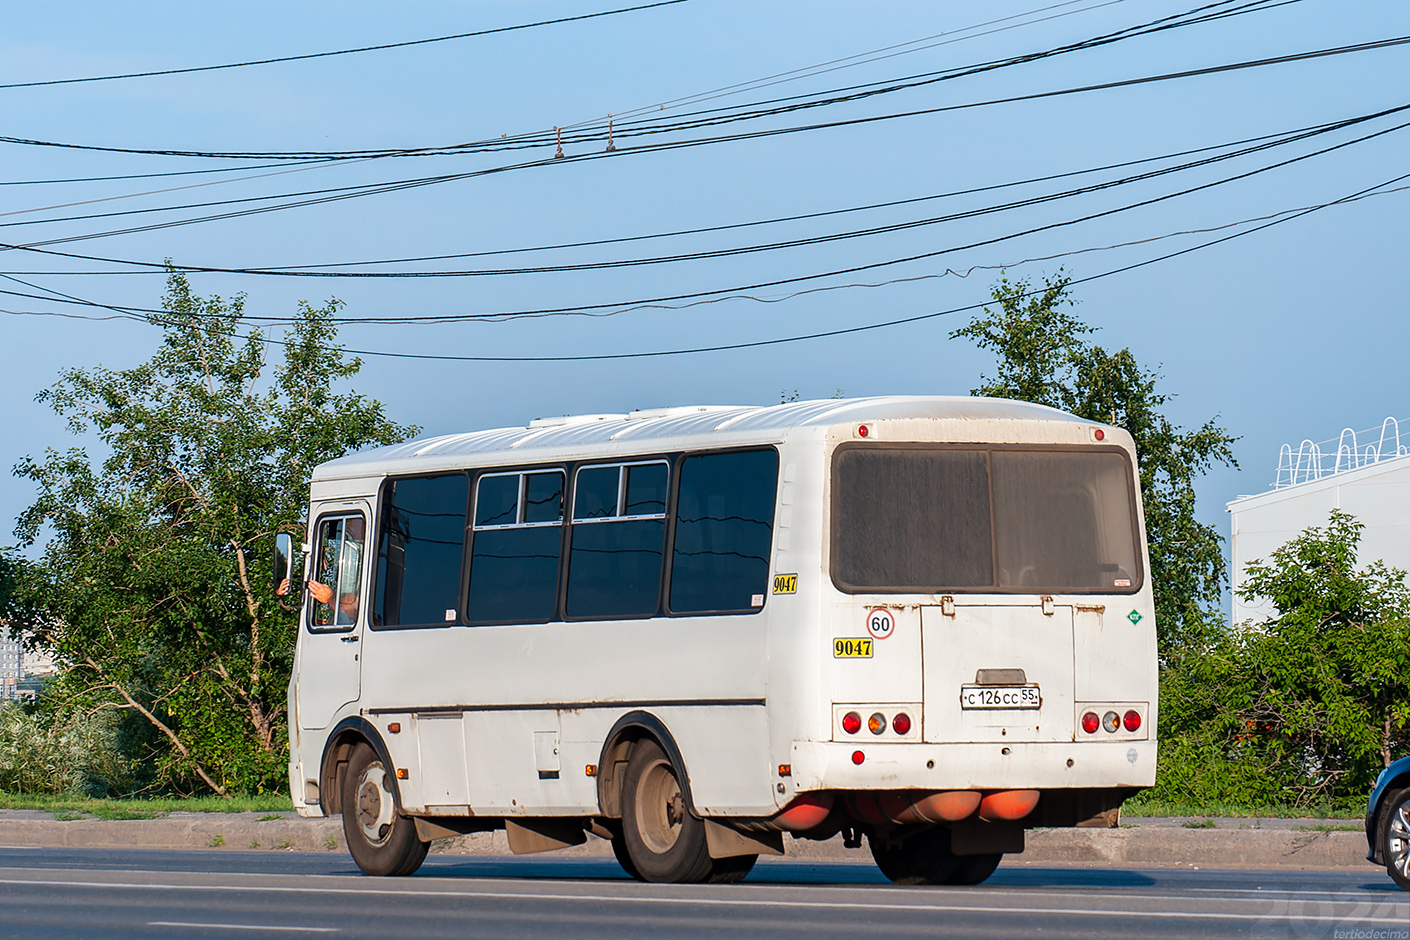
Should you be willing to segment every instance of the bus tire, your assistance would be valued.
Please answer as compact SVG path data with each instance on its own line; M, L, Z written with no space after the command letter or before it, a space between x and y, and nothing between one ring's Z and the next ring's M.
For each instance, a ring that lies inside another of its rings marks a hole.
M729 884L741 882L749 873L758 859L757 854L756 855L735 856L713 860L711 873L708 879L708 883L721 884Z
M644 739L633 746L628 760L622 794L622 818L623 846L639 880L662 883L698 883L708 880L714 869L709 855L703 821L691 814L679 782L681 772L654 740Z
M956 870L947 883L953 885L977 885L988 879L996 870L1002 859L1002 853L959 856Z
M952 853L949 827L939 825L908 834L898 839L882 838L873 833L868 838L869 846L878 867L889 880L899 885L940 885L950 883L959 868L960 858Z
M425 859L430 844L418 838L414 820L400 813L387 771L373 749L362 742L352 749L343 785L341 803L344 834L351 856L365 874L381 876L404 876L415 872Z

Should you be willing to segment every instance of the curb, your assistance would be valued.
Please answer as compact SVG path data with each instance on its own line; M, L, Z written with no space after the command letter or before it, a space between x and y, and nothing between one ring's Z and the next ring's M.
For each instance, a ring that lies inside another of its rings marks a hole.
M1021 863L1125 867L1340 869L1368 870L1365 836L1358 832L1244 828L1178 828L1161 825L1140 825L1117 829L1050 829L1029 831L1026 852L1010 859ZM345 852L341 819L304 819L286 813L270 820L254 813L232 814L175 813L160 819L112 821L93 819L58 821L42 811L0 811L0 847L27 847L277 850L308 852ZM492 856L511 854L503 831L455 837L434 842L432 850L435 854ZM845 860L871 863L867 849L846 850L839 836L821 843L785 837L787 857L803 860ZM586 844L554 853L562 857L612 857L609 842L590 836Z

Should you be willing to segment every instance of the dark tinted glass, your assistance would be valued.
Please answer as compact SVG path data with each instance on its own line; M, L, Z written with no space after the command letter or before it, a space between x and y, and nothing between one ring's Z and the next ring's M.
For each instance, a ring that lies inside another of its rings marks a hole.
M469 621L479 623L521 623L544 622L552 619L556 606L561 537L561 525L527 528L479 530L474 534L467 613Z
M673 613L750 610L761 606L767 585L777 474L777 452L769 450L687 457L682 463L672 561L669 607Z
M474 525L478 526L515 524L518 520L517 513L520 479L518 474L481 477L478 483Z
M612 618L654 616L658 607L663 556L665 520L637 520L581 524L573 527L568 579L567 616L577 618Z
M920 591L993 585L993 573L987 457L984 451L879 448L845 450L837 460L835 475L835 542L834 577L839 585L850 590L903 589Z
M592 519L616 516L620 468L616 465L603 467L588 467L578 470L574 506L574 519Z
M995 527L1000 586L1014 588L1132 591L1140 587L1141 575L1132 508L1129 463L1117 452L996 452L992 454Z
M524 523L561 522L563 516L564 476L562 472L555 471L547 473L536 473L527 475L525 488Z
M466 519L468 478L463 473L447 476L395 480L386 485L379 543L373 615L373 625L424 624L443 623L457 619Z
M667 466L663 463L632 466L626 468L627 476L624 516L664 514L666 509Z

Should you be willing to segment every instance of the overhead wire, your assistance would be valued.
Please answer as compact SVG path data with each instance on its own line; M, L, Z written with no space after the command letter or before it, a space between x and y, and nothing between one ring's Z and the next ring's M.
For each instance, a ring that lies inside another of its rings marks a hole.
M328 194L284 204L98 232L27 242L18 247L42 247L111 236L131 234L327 203L539 166L587 161L619 156L638 155L677 149L873 123L967 109L1043 99L1188 78L1326 57L1378 50L1410 43L1410 35L1396 38L1141 77L902 112L679 141L672 141L611 151L574 155L561 159L552 157L472 171L377 184L309 191L309 194ZM231 200L207 205L230 204L239 200ZM164 211L175 211L176 207L167 207ZM35 220L34 224L55 220ZM109 215L131 214L126 211Z
M654 2L610 10L428 38L295 55L246 60L222 64L181 68L143 71L76 78L16 82L0 84L0 90L100 82L225 70L418 46L599 18L683 3L687 0L654 0Z
M1217 0L1193 10L1055 48L972 65L813 94L804 101L788 98L747 104L728 111L754 107L754 112L721 115L718 109L686 114L692 121L650 122L614 131L602 120L592 133L569 134L567 142L600 141L614 133L618 136L638 136L768 117L798 109L832 105L1023 64L1149 34L1295 3L1303 0ZM340 160L391 157L420 156L446 152L476 153L545 146L558 140L557 128L529 133L454 144L337 151L287 151L240 152L112 147L0 135L0 143L99 152L237 160ZM1242 4L1232 10L1208 11L1235 3Z
M343 324L367 324L404 325L419 322L448 323L473 321L492 322L557 315L589 315L596 311L612 311L601 316L616 315L642 309L678 309L735 299L749 292L926 260L946 254L987 246L1118 214L1231 183L1352 146L1410 127L1409 121L1281 161L1181 190L1068 219L1007 233L960 245L953 245L931 251L841 268L744 285L627 301L470 314L448 314L402 317L337 317L336 322ZM251 316L251 320L270 323L293 322L297 317ZM73 296L48 288L37 288L62 297ZM0 275L14 281L26 283L11 275Z
M329 347L341 354L432 361L527 363L557 363L651 358L730 351L795 343L878 330L986 308L992 300L927 313L864 324L857 326L770 339L718 345L627 353L586 354L563 356L462 356L446 354L422 354L348 348L344 346ZM1394 184L1410 178L1410 173L1405 173L1334 200L1290 212L1256 227L1085 277L1071 279L1071 286L1088 283L1189 254L1279 225L1327 208L1356 201ZM117 311L120 315L158 325L178 325L173 321L157 316L138 317L124 312L124 308L72 298L89 306ZM233 334L236 339L255 339L270 345L291 346L292 341L257 335ZM15 315L51 315L43 312L7 311L2 312ZM1040 295L1045 287L1020 293L1022 297ZM168 316L171 311L157 311Z
M1220 145L1227 151L1184 163L1059 191L941 215L843 231L764 243L657 256L593 261L568 264L523 266L514 268L417 271L334 271L278 268L223 267L169 262L146 262L86 256L40 249L30 249L53 255L141 266L145 271L120 273L157 273L175 270L194 273L217 273L255 276L372 278L479 277L588 271L729 257L813 245L902 231L1022 208L1101 191L1209 165L1292 144L1410 109L1410 104L1276 135L1266 135L1239 149L1227 149L1235 144ZM940 194L880 204L890 206L945 198L955 194ZM1020 181L962 191L968 193L1025 185L1030 181ZM805 218L859 211L854 208L812 214ZM1166 158L1149 158L1138 163ZM51 272L68 275L78 272ZM83 272L97 274L118 272Z

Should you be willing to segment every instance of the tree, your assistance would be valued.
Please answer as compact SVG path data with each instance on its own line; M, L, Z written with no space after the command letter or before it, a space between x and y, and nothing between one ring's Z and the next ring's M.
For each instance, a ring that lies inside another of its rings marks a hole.
M1197 655L1184 656L1167 672L1162 685L1162 766L1157 791L1245 802L1351 805L1363 800L1379 771L1410 746L1410 595L1403 573L1378 561L1358 569L1356 555L1363 526L1348 514L1333 509L1326 528L1311 527L1261 561L1251 563L1240 594L1247 599L1267 598L1276 609L1268 620L1217 636Z
M297 617L276 603L269 560L273 532L303 528L312 466L365 446L403 441L417 429L390 422L379 402L333 387L357 374L362 364L335 345L337 300L317 309L303 301L283 340L283 361L266 380L265 334L245 329L244 298L196 297L183 274L171 273L160 313L148 317L163 332L161 345L149 361L127 370L71 368L37 398L66 418L73 434L94 433L108 454L100 462L81 447L21 459L14 472L35 482L39 496L17 521L16 534L27 545L49 536L22 596L44 599L44 610L21 625L27 641L51 648L68 669L64 686L73 708L112 708L141 714L162 750L159 769L169 782L185 786L198 779L217 793L280 787L286 764L287 690Z
M1084 339L1095 330L1065 309L1075 304L1069 295L1070 278L1060 273L1035 291L1027 281L1002 279L991 292L1000 309L984 308L983 314L949 336L968 339L999 356L997 373L984 377L972 394L1015 399L1048 405L1093 420L1120 426L1133 436L1140 464L1140 480L1150 552L1157 625L1163 656L1207 633L1220 603L1225 577L1221 535L1196 519L1194 482L1216 462L1237 466L1230 446L1235 439L1212 419L1193 431L1181 428L1162 413L1171 396L1158 390L1159 374L1140 365L1128 347L1111 352Z

